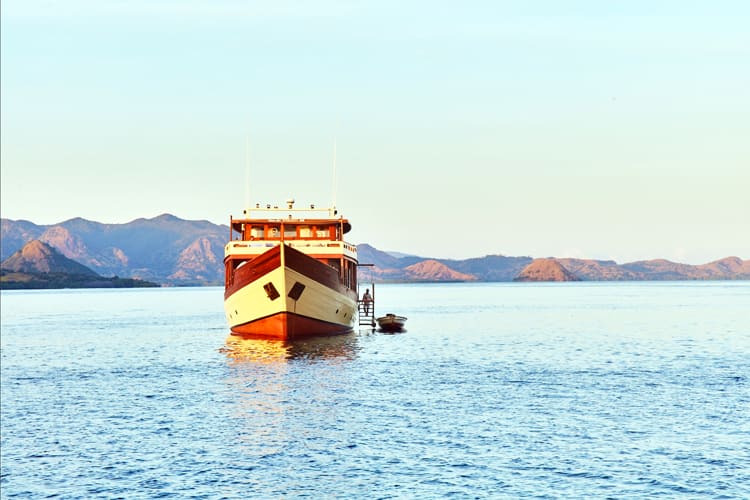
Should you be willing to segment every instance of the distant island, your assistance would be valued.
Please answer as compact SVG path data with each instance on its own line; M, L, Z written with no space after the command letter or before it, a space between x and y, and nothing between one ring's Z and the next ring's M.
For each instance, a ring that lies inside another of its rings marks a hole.
M123 224L105 224L76 218L52 225L38 225L29 221L0 219L0 257L2 273L2 288L24 287L53 288L90 286L107 287L130 286L183 286L224 285L223 251L230 234L229 227L205 221L183 220L168 213L149 219L139 219ZM750 279L750 261L735 257L728 257L702 265L689 265L658 259L619 264L610 260L576 259L568 258L492 255L461 260L414 256L396 252L385 252L365 243L357 245L360 263L374 265L360 271L362 279L371 279L377 282L467 282L590 281L703 280L737 280ZM14 262L14 255L34 240L36 251L41 256L40 242L75 265L28 264L24 269Z
M101 276L89 268L66 257L50 246L38 240L33 240L1 263L0 268L0 289L51 289L74 288L124 288L159 287L156 283L132 278L106 277Z
M701 265L680 264L661 259L619 264L610 260L594 260L590 259L513 257L500 255L492 255L462 260L440 259L427 259L415 256L403 256L397 257L366 244L360 244L358 250L360 263L373 263L373 269L369 272L376 281L397 282L481 281L489 282L572 281L641 281L664 280L735 280L750 279L750 260L743 260L737 257L729 257Z

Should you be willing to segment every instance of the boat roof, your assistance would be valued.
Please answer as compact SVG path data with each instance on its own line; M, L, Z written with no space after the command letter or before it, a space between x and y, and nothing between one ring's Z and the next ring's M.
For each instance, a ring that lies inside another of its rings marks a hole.
M323 225L342 224L344 235L351 230L351 225L348 220L339 215L336 207L317 208L313 203L305 208L294 208L294 200L287 200L285 208L276 205L256 203L255 207L243 209L243 218L231 217L231 226L233 230L240 232L244 224L287 224L291 223L300 224Z

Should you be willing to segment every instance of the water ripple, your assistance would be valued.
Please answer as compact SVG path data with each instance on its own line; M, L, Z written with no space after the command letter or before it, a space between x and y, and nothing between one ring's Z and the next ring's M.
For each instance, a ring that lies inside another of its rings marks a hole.
M612 284L562 287L504 286L493 284L382 287L383 307L410 317L409 331L401 336L364 332L300 342L242 341L227 335L220 312L220 289L165 290L98 296L95 292L2 294L1 472L2 498L392 498L582 498L684 497L693 498L750 498L750 371L750 325L745 313L750 284L732 284L717 300L713 285L697 283L674 286ZM44 324L47 335L28 334ZM52 311L31 317L18 311ZM94 300L99 308L83 307Z

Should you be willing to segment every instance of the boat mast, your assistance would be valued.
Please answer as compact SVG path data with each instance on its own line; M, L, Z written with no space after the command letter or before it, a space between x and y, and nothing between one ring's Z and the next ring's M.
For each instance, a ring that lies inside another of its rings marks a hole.
M250 141L249 134L246 138L245 179L245 206L244 212L247 217L249 215L250 205Z
M332 207L335 211L336 207L337 182L336 175L337 151L337 145L336 138L334 138L333 149L333 176L332 183L333 199Z

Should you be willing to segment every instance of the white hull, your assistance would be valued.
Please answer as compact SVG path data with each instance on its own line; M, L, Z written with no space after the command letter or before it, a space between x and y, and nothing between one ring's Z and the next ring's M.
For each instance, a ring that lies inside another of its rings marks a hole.
M335 326L338 325L344 329L353 327L356 317L356 301L325 286L302 274L287 268L278 268L236 292L225 300L225 313L231 329L241 331L243 326L284 313L288 313ZM294 300L288 295L296 283L301 283L305 288L298 300ZM264 287L267 283L272 283L280 295L277 299L271 301ZM327 328L321 328L321 333L326 333Z

